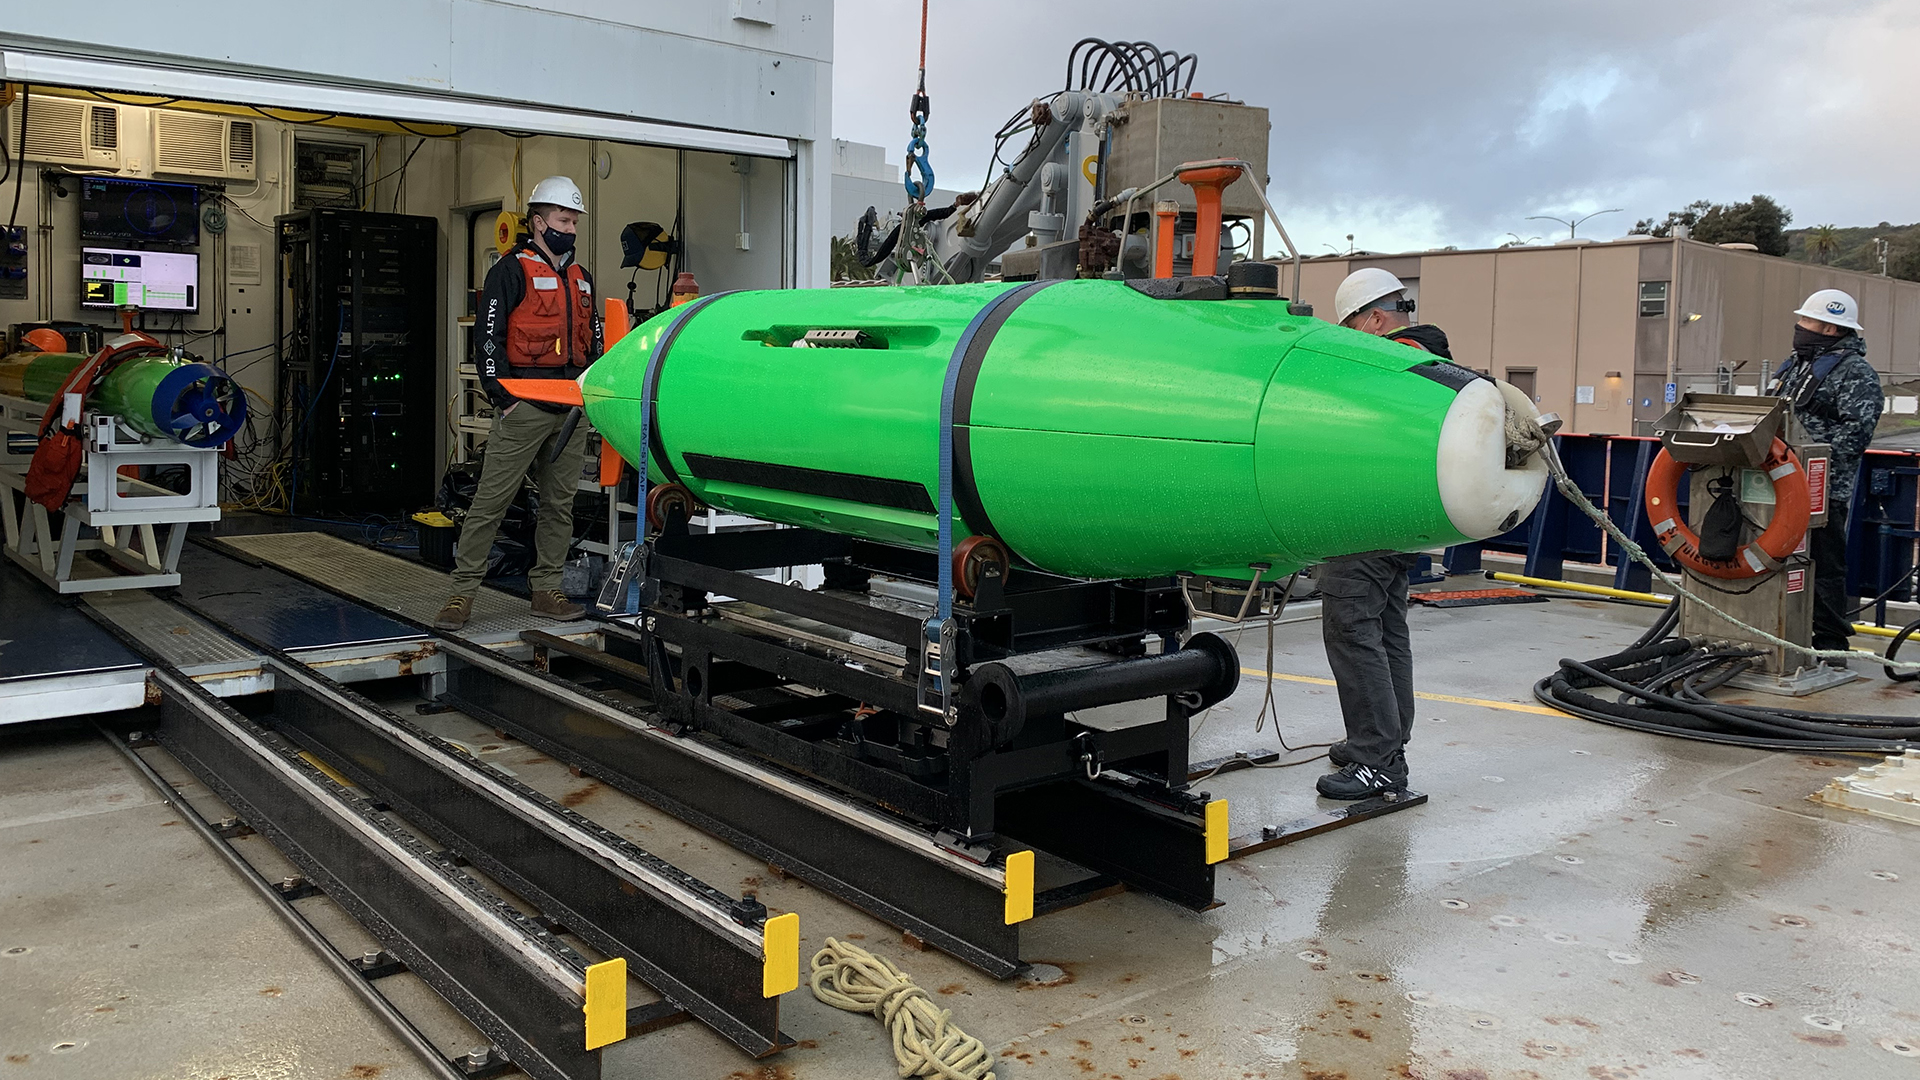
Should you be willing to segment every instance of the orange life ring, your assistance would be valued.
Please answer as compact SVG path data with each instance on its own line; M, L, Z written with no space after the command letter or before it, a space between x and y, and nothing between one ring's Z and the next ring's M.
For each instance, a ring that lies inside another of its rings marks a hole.
M1806 473L1795 453L1777 437L1761 467L1769 474L1775 497L1775 511L1770 524L1758 538L1741 548L1732 561L1705 560L1699 553L1699 538L1682 517L1676 497L1679 484L1688 468L1663 449L1654 461L1647 479L1644 504L1656 537L1671 557L1700 574L1721 579L1744 579L1777 570L1804 538L1810 517L1810 494Z

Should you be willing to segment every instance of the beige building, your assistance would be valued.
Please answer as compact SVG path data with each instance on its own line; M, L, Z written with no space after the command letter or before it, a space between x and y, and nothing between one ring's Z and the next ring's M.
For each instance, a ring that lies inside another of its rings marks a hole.
M1302 294L1318 313L1331 318L1335 287L1351 271L1370 266L1388 270L1406 282L1418 305L1416 320L1437 324L1448 333L1456 362L1506 379L1533 394L1543 410L1560 413L1574 433L1643 434L1666 409L1666 385L1674 382L1679 392L1714 389L1730 379L1734 392L1756 393L1763 368L1770 373L1791 351L1792 311L1816 288L1843 288L1859 301L1870 360L1890 385L1920 379L1920 284L1799 262L1687 240L1632 237L1614 241L1309 260L1303 268ZM1900 394L1890 404L1891 412L1909 411L1914 399Z

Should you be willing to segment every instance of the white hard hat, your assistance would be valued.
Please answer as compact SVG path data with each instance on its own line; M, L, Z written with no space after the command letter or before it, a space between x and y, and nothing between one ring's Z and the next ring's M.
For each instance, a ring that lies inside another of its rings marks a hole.
M584 215L587 211L582 194L574 181L565 176L550 176L538 182L533 188L528 200L530 206L549 204L572 210Z
M1835 289L1822 289L1812 293L1794 314L1853 330L1857 332L1861 330L1857 302L1849 293Z
M1336 323L1343 324L1355 313L1377 300L1396 292L1403 292L1406 287L1394 274L1379 268L1370 267L1355 271L1347 276L1337 288L1335 296Z

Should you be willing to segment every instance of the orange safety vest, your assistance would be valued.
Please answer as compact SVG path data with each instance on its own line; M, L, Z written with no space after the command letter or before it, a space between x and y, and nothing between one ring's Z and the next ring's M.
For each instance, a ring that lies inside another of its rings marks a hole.
M507 362L514 367L557 367L569 365L584 368L590 361L593 303L590 282L577 260L569 263L564 273L557 272L535 251L522 249L516 253L525 281L525 292L519 304L508 314L506 342Z

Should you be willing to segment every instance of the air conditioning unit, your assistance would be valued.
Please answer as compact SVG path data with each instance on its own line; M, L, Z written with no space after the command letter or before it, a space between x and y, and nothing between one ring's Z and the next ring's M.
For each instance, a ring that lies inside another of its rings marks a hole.
M21 137L19 119L22 106L18 101L7 112L7 134L9 150L19 159L91 170L121 171L126 159L122 147L145 110L132 107L73 98L34 95L26 105L27 119L24 141Z
M249 119L180 110L155 109L152 116L153 168L156 174L247 180L256 178L256 122Z

